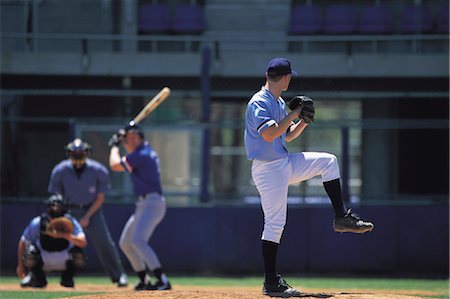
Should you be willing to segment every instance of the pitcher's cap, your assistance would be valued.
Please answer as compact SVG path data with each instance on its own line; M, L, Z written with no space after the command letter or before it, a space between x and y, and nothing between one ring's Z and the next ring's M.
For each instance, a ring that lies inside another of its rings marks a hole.
M276 57L278 58L273 58L268 64L267 69L267 73L271 76L279 76L288 74L292 74L293 76L297 76L298 74L297 72L291 69L291 64L289 60L285 58L284 58Z

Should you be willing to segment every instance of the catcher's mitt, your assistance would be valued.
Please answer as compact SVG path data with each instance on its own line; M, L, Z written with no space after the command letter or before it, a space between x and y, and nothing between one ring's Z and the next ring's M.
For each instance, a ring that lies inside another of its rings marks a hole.
M58 217L51 219L49 223L47 225L46 232L55 234L56 233L60 234L63 233L72 233L73 231L73 224L71 220L65 217Z
M301 106L301 111L299 115L299 118L303 119L306 123L310 123L315 120L314 119L315 113L314 103L312 99L306 96L295 96L289 101L288 106L291 110L295 109L299 106Z

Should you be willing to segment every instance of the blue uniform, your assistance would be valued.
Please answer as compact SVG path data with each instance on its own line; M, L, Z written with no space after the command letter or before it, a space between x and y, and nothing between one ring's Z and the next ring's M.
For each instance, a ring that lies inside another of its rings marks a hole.
M85 215L92 203L96 200L99 193L106 193L109 188L109 172L102 164L92 159L87 159L83 170L79 174L74 168L70 159L62 161L55 166L52 172L48 189L49 192L61 194L67 201L68 199L71 214L79 220ZM117 247L112 238L105 220L102 208L99 208L90 218L89 226L84 228L90 244L94 246L98 257L101 263L113 282L117 282L121 275L125 273L119 254Z
M280 138L276 138L273 142L267 142L261 137L261 133L266 129L282 120L287 115L285 101L280 97L277 101L271 93L263 86L260 91L255 94L248 103L246 113L246 123L244 135L248 160L257 160L270 161L282 158L287 157L288 153L285 143L286 132Z
M148 242L156 227L165 216L166 208L165 198L161 196L162 190L160 176L159 158L157 152L152 148L148 142L143 142L132 152L122 158L121 162L123 167L130 174L134 189L134 193L138 196L135 212L129 218L122 232L119 243L122 250L127 257L135 272L145 271L147 266L152 271L156 269L161 268L161 264L156 254Z
M247 105L244 138L248 160L252 160L252 178L261 197L261 203L264 214L264 228L262 236L263 240L279 243L285 226L287 211L288 184L298 183L309 179L317 175L321 175L324 182L339 178L339 169L336 158L333 154L312 152L294 153L288 153L285 143L286 132L271 142L267 142L261 135L264 130L282 121L287 115L285 102L280 96L277 100L264 86L260 91L254 94Z
M82 205L89 205L97 198L98 193L106 193L109 187L109 183L108 170L103 165L96 161L91 159L87 159L85 167L79 178L74 168L71 161L68 159L60 162L54 168L51 175L48 191L52 193L57 193L63 195L66 200L71 204Z
M41 216L36 216L38 217L33 218L26 228L25 229L22 235L23 239L30 243L35 243L39 238L41 231ZM74 226L73 229L73 233L74 235L78 235L79 233L83 233L83 231L78 221L70 215L65 213L64 217L70 219Z
M130 174L133 185L134 193L137 195L145 195L151 193L155 193L162 194L162 190L160 178L160 173L159 158L157 152L150 146L148 142L144 142L133 152L127 155L123 162L125 168Z
M33 218L24 231L20 239L24 241L28 244L32 244L38 248L43 262L43 269L46 271L50 271L65 270L66 266L66 261L71 258L69 252L74 246L74 244L64 240L62 243L64 246L57 249L43 240L41 240L41 216ZM63 216L70 219L73 224L73 234L76 235L84 234L83 230L77 220L67 213ZM62 239L51 239L54 240L62 240ZM59 242L60 246L61 242Z

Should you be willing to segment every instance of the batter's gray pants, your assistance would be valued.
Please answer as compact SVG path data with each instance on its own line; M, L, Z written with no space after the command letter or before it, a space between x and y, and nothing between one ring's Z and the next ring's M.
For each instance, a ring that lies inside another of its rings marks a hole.
M156 193L150 193L144 198L140 198L136 203L135 213L131 215L122 232L119 243L120 247L128 259L134 271L139 272L144 271L146 266L151 270L153 270L161 267L161 264L156 254L148 242L156 227L160 223L164 217L166 212L166 203L164 197L163 197Z
M88 227L83 229L88 239L88 246L92 244L103 267L113 282L117 282L121 274L125 273L116 244L115 244L107 227L102 209L100 208L90 219L90 223ZM89 207L78 208L80 207L70 207L70 214L74 216L79 221L85 214Z

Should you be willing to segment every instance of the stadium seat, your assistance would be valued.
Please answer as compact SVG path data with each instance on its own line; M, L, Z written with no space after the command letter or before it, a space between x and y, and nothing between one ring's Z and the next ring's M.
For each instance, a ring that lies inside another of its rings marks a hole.
M172 23L172 30L176 33L192 34L196 34L200 33L205 30L205 21L204 10L202 6L196 5L180 5L175 8Z
M139 13L138 28L141 33L162 33L170 31L169 13L168 5L161 4L148 4L142 5L139 9Z
M326 8L325 23L324 32L330 34L351 34L356 32L357 27L357 23L356 12L355 7L348 5L331 5Z
M359 20L358 32L364 34L385 34L393 32L392 17L390 11L385 7L381 5L369 5L364 7L363 8Z
M437 33L449 33L449 4L447 3L448 4L443 5L439 11L439 13L437 19L436 29Z
M430 10L427 6L419 4L413 4L405 7L405 8L402 14L401 23L400 29L401 33L409 34L426 33L432 32L433 28L433 22Z
M290 26L290 34L314 34L322 32L322 17L321 10L319 6L309 5L295 5L292 10Z

